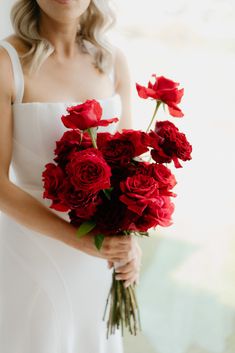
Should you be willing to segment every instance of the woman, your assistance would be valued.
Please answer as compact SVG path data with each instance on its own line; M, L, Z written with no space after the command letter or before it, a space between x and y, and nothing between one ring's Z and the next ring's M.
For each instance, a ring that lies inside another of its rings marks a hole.
M79 240L75 237L76 230L69 222L68 215L50 209L48 200L42 198L41 174L46 163L52 160L55 141L62 135L64 129L59 118L65 111L66 106L93 98L97 99L103 107L103 117L120 116L122 126L128 128L130 124L130 76L125 56L121 50L105 41L104 32L115 20L106 0L18 0L12 9L11 18L15 33L0 42L0 201L1 219L0 223L1 241L1 316L0 351L6 353L120 353L123 351L120 330L106 340L106 324L102 319L106 300L111 283L112 275L111 267L114 261L126 261L126 265L119 268L119 279L125 280L126 286L138 282L141 256L141 249L133 236L120 237L114 236L106 237L100 252L94 246L93 232ZM10 166L13 166L15 181L10 178ZM117 127L111 126L109 131ZM110 80L114 75L115 81Z

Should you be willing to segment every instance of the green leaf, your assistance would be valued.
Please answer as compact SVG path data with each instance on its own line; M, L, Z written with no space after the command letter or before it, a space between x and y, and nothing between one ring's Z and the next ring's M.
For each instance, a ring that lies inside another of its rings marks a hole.
M77 233L76 234L78 238L80 238L90 232L96 225L97 224L93 221L86 221L81 224L77 230Z
M149 232L136 231L132 231L133 234L140 237L146 236L149 237Z
M99 250L101 249L105 236L102 234L97 234L96 236L95 234L94 240L96 248Z
M112 187L108 189L103 189L103 191L106 197L110 200L111 200L111 193L113 189L113 187Z
M148 236L149 238L149 232L143 232L139 231L138 234L141 236Z

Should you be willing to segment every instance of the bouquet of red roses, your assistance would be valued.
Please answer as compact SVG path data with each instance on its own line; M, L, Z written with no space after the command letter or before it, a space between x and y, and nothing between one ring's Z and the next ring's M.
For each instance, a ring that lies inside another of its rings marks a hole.
M192 148L185 135L170 121L157 121L153 130L149 130L159 108L162 104L168 106L170 115L174 117L182 117L183 113L178 106L183 95L183 89L178 89L179 84L162 76L151 75L156 78L153 84L150 80L147 87L136 85L139 96L144 99L150 98L156 101L156 107L154 113L146 132L138 130L124 129L120 132L112 134L108 132L97 132L98 126L105 126L118 121L117 117L106 120L102 119L102 108L96 100L88 100L81 104L67 108L67 114L61 117L62 122L68 129L56 143L54 163L47 163L42 174L44 189L43 197L52 200L50 207L56 210L68 213L71 222L77 229L78 238L85 235L92 230L97 232L94 239L97 250L101 248L106 235L148 235L148 230L159 225L165 227L172 224L171 217L175 207L170 198L177 196L172 190L176 184L176 180L170 169L163 164L173 162L176 168L182 167L179 160L187 161L191 159ZM115 332L115 328L121 326L123 332L124 325L129 328L130 334L136 334L141 328L139 310L135 293L135 285L125 287L123 281L115 280L115 268L121 264L115 263L113 274L113 280L107 300L103 320L105 317L107 306L110 300L110 309L107 324L107 336ZM151 158L148 162L143 158L146 154Z

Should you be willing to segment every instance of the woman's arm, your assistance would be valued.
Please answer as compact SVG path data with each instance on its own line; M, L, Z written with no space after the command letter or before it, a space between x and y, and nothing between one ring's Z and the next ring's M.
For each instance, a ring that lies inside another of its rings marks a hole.
M8 55L4 48L0 48L0 210L12 217L18 222L34 230L48 235L58 239L64 241L67 236L71 241L75 241L75 229L61 218L56 215L28 193L24 191L9 180L9 168L12 155L12 135L13 125L11 101L15 98L15 93L13 73L11 63Z
M126 56L120 48L116 47L115 50L115 61L116 83L116 91L120 94L122 103L122 116L120 117L119 130L123 129L121 128L129 129L133 128L132 113L132 93L134 89L133 84L131 77L128 61Z

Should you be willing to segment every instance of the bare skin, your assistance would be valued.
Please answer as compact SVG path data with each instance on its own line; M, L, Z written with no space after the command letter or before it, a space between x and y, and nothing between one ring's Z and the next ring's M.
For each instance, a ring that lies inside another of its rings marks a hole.
M27 71L23 66L25 85L23 102L79 102L92 98L100 99L111 97L114 91L120 94L122 105L122 113L120 127L131 128L131 87L129 70L125 55L119 48L115 48L115 64L116 85L113 91L113 84L107 75L99 73L92 65L92 58L78 49L74 42L78 18L89 4L89 0L84 0L74 4L71 11L63 9L53 1L39 0L38 3L41 9L41 17L40 30L42 35L50 40L55 47L55 51L43 64L37 76L28 76ZM126 265L119 268L119 279L124 279L126 286L139 281L139 276L142 251L135 237L131 236L120 237L114 236L106 237L100 252L95 248L93 238L95 234L91 232L80 240L76 239L76 229L70 224L58 216L32 196L13 183L9 178L9 170L12 153L12 134L13 124L11 104L14 100L16 95L11 63L8 55L4 48L0 47L0 118L2 122L0 126L0 210L8 215L21 224L43 235L51 237L93 256L106 259L110 268L113 266L113 262L122 260L127 261ZM24 53L27 49L23 41L14 34L4 39L14 46L18 53Z

